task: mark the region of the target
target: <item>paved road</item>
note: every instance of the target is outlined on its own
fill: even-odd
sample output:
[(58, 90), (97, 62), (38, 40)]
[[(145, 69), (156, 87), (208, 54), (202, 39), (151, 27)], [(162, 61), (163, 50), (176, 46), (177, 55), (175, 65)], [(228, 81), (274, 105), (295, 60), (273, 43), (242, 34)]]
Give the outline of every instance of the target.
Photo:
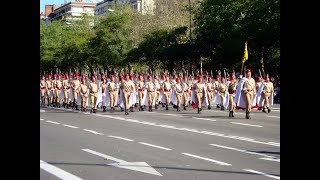
[(190, 108), (186, 111), (177, 112), (171, 107), (168, 112), (162, 108), (151, 113), (146, 111), (140, 112), (136, 110), (127, 116), (117, 108), (115, 113), (104, 113), (100, 111), (94, 114), (50, 107), (40, 107), (40, 176), (42, 180), (53, 179), (79, 179), (98, 180), (102, 179), (119, 180), (147, 180), (151, 179), (174, 180), (200, 180), (204, 179), (231, 180), (257, 180), (280, 179), (280, 105), (276, 104), (270, 114), (254, 110), (250, 120), (245, 119), (245, 112), (241, 110), (237, 111), (233, 119), (228, 118), (228, 112), (219, 110), (215, 108), (211, 110), (203, 110), (201, 114), (196, 114), (196, 110)]

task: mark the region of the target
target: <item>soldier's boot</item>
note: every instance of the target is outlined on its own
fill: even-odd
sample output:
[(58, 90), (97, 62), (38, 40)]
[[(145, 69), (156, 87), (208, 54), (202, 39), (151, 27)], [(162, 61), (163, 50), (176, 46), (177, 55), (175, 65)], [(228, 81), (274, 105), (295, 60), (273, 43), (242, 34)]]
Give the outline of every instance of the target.
[(262, 110), (261, 106), (260, 108), (259, 106), (258, 110)]
[(202, 108), (200, 108), (200, 111), (202, 111)]
[(142, 106), (139, 106), (139, 111), (142, 111)]
[(134, 107), (137, 107), (139, 105), (135, 104)]
[(229, 111), (229, 117), (232, 117), (232, 111)]
[(77, 112), (79, 109), (77, 104), (76, 107)]
[(185, 107), (184, 105), (183, 110), (186, 110), (186, 106)]
[(211, 106), (209, 104), (208, 109), (211, 109)]
[(51, 99), (47, 98), (48, 103), (47, 106), (50, 106), (50, 100)]
[(179, 106), (178, 109), (179, 113), (181, 111)]
[(126, 111), (126, 115), (129, 115), (129, 109), (124, 110)]
[(168, 110), (168, 105), (166, 105), (166, 110)]
[(66, 104), (66, 108), (69, 109), (69, 104)]
[(262, 112), (266, 113), (266, 111), (264, 107), (262, 111)]
[(123, 110), (124, 112), (124, 108), (120, 107), (122, 112)]
[(106, 112), (106, 106), (103, 106), (103, 112)]
[(165, 107), (165, 105), (166, 104), (162, 103), (162, 107)]
[(268, 112), (269, 114), (271, 111), (272, 110), (268, 107), (267, 106)]
[(133, 107), (130, 107), (130, 112), (134, 112), (133, 109)]
[(93, 113), (93, 109), (92, 107), (90, 112)]
[(250, 112), (248, 111), (246, 111), (246, 119), (251, 119), (250, 114)]
[(220, 108), (221, 107), (220, 104), (217, 104), (217, 108)]
[(97, 109), (93, 109), (93, 113), (96, 113)]
[(231, 115), (233, 118), (234, 116), (234, 111), (230, 111), (232, 112)]
[(200, 114), (200, 109), (199, 107), (197, 113)]
[(158, 109), (158, 104), (155, 104), (155, 109)]
[(86, 112), (86, 108), (84, 108), (83, 111)]
[(66, 105), (65, 102), (63, 102), (63, 106), (65, 109)]
[(177, 113), (179, 111), (179, 107), (177, 107)]
[(221, 107), (222, 112), (223, 111), (225, 110), (225, 109), (223, 105)]

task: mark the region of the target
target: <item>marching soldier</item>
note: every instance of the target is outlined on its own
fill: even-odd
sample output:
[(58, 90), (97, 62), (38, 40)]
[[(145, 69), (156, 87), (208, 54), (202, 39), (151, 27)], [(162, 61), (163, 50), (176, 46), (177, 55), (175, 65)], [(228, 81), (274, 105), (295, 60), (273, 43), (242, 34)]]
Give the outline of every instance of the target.
[(183, 89), (180, 83), (180, 78), (177, 78), (176, 80), (176, 84), (174, 85), (174, 89), (177, 100), (177, 111), (180, 111), (181, 100), (182, 98)]
[(229, 117), (234, 117), (234, 113), (236, 105), (234, 100), (236, 92), (237, 87), (237, 83), (236, 80), (235, 73), (233, 72), (231, 77), (230, 80), (228, 88), (229, 98)]
[[(269, 75), (266, 76), (266, 81), (262, 91), (264, 100), (263, 112), (267, 113), (266, 112), (265, 110), (266, 108), (268, 109), (268, 113), (270, 113), (271, 109), (270, 108), (269, 99), (273, 92), (274, 92), (274, 88), (273, 84), (270, 80)], [(271, 98), (273, 98), (272, 96)]]
[(219, 90), (221, 102), (221, 110), (225, 110), (224, 103), (223, 104), (225, 96), (225, 95), (227, 92), (227, 87), (225, 83), (225, 79), (223, 76), (221, 79), (221, 83), (219, 84), (219, 88), (218, 88)]
[(134, 84), (129, 78), (129, 74), (126, 74), (126, 80), (122, 82), (121, 87), (121, 88), (123, 91), (124, 98), (125, 104), (125, 115), (128, 115), (129, 114), (128, 110), (129, 112), (129, 101), (131, 93), (134, 89)]
[(59, 102), (63, 100), (60, 99), (60, 97), (62, 86), (61, 76), (62, 75), (58, 74), (58, 78), (55, 85), (56, 87), (56, 101), (55, 99), (56, 105), (59, 109), (60, 107), (60, 103), (62, 102)]
[(91, 81), (92, 81), (89, 86), (90, 96), (91, 103), (90, 101), (91, 108), (91, 112), (93, 113), (96, 113), (97, 108), (96, 105), (98, 94), (98, 85), (97, 85), (95, 76), (94, 75), (91, 77)]
[(242, 91), (243, 90), (245, 96), (246, 106), (246, 119), (251, 119), (250, 115), (252, 103), (252, 100), (253, 96), (256, 92), (255, 85), (255, 81), (251, 76), (251, 70), (249, 69), (247, 69), (246, 79), (243, 85)]
[[(102, 92), (103, 96), (102, 96), (103, 98), (107, 90), (107, 82), (105, 76), (106, 75), (101, 75), (101, 80), (100, 85)], [(104, 98), (102, 101), (103, 112), (106, 112), (106, 105), (104, 101)]]
[(69, 106), (69, 98), (70, 88), (68, 75), (67, 72), (64, 76), (64, 79), (62, 83), (64, 95), (64, 100), (63, 104), (64, 108), (67, 108), (68, 110)]
[(145, 87), (147, 91), (148, 99), (149, 112), (153, 112), (152, 107), (155, 94), (155, 86), (153, 82), (152, 81), (152, 76), (149, 75), (147, 79), (150, 80), (146, 83)]
[[(216, 78), (214, 82), (213, 87), (215, 90), (215, 94), (213, 94), (217, 97), (218, 96), (219, 88), (220, 81), (219, 80), (220, 76), (218, 75), (216, 75)], [(217, 108), (220, 108), (221, 107), (220, 104), (217, 103)]]
[(117, 94), (117, 87), (115, 82), (115, 78), (114, 75), (111, 75), (111, 80), (112, 81), (108, 82), (108, 86), (110, 101), (110, 113), (113, 113), (115, 109), (114, 106), (115, 108), (115, 103), (117, 102), (115, 102)]
[(77, 101), (79, 93), (80, 81), (78, 80), (78, 76), (79, 76), (76, 72), (74, 75), (74, 79), (72, 81), (71, 86), (73, 90), (73, 104), (72, 109), (75, 108), (77, 109), (75, 110), (79, 110), (78, 108)]
[(47, 99), (48, 103), (47, 106), (50, 106), (52, 101), (51, 98), (52, 94), (51, 92), (53, 87), (52, 83), (51, 74), (48, 75), (48, 80), (46, 82), (46, 87)]
[(160, 95), (161, 87), (161, 86), (158, 80), (158, 76), (156, 75), (154, 75), (154, 83), (156, 91), (155, 94), (155, 109), (158, 109), (158, 104), (159, 104), (158, 100)]
[(44, 105), (45, 105), (45, 100), (46, 88), (46, 84), (45, 77), (46, 76), (42, 75), (40, 84), (41, 96), (41, 104)]
[[(257, 93), (259, 89), (262, 84), (262, 77), (260, 76), (259, 75), (255, 85), (256, 89), (256, 91)], [(258, 110), (261, 110), (263, 108), (259, 107), (258, 106)], [(258, 102), (257, 101), (257, 103), (258, 103)]]
[(54, 74), (52, 84), (53, 88), (52, 89), (52, 103), (55, 108), (56, 105), (56, 88), (57, 76), (58, 75)]
[(189, 88), (190, 86), (188, 82), (188, 78), (185, 74), (184, 76), (183, 89), (183, 95), (182, 93), (183, 99), (183, 103), (182, 101), (183, 105), (183, 109), (186, 110), (186, 106), (188, 106), (189, 94), (190, 96), (189, 92), (190, 94), (190, 88)]
[(198, 114), (200, 114), (200, 111), (202, 111), (202, 100), (204, 95), (205, 89), (205, 85), (202, 80), (202, 76), (200, 75), (198, 75), (198, 82), (195, 83), (193, 87), (194, 91), (197, 101)]
[(167, 74), (165, 81), (163, 83), (163, 87), (162, 85), (163, 92), (165, 96), (166, 102), (166, 110), (168, 110), (168, 106), (170, 102), (170, 93), (171, 85), (169, 81), (169, 77)]
[(207, 91), (208, 93), (207, 92), (208, 96), (208, 109), (211, 109), (211, 105), (213, 97), (214, 89), (212, 82), (212, 80), (211, 76), (208, 76), (208, 80), (206, 84)]
[(89, 90), (86, 84), (86, 78), (84, 77), (83, 76), (81, 80), (82, 84), (81, 82), (80, 87), (81, 103), (81, 111), (85, 111), (84, 112), (86, 111), (87, 103), (88, 96)]
[(139, 76), (139, 80), (136, 85), (136, 89), (138, 90), (139, 106), (139, 111), (144, 111), (143, 104), (142, 106), (142, 101), (144, 94), (144, 83), (143, 76), (141, 73)]

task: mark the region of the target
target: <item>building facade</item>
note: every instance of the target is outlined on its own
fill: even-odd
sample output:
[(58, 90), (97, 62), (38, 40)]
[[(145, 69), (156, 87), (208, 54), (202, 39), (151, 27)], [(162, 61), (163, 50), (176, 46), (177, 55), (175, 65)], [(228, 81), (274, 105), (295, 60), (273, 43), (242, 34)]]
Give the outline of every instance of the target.
[(81, 1), (78, 1), (74, 2), (69, 2), (59, 7), (54, 9), (53, 11), (49, 16), (51, 21), (57, 19), (69, 21), (76, 20), (80, 19), (83, 14), (88, 14), (86, 15), (93, 16), (94, 14), (94, 9), (96, 5), (96, 3), (94, 2), (87, 2)]
[(107, 9), (113, 9), (117, 6), (120, 6), (127, 3), (135, 10), (143, 14), (154, 14), (153, 11), (155, 9), (155, 5), (154, 1), (156, 0), (104, 0), (102, 1), (97, 3), (97, 4), (94, 11), (95, 11), (94, 14), (97, 15), (103, 14), (107, 12)]

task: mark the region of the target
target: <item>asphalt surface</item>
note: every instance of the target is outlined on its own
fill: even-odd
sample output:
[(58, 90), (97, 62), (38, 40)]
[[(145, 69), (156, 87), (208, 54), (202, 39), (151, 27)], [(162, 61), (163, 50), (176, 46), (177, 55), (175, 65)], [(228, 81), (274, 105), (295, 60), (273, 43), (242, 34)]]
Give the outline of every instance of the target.
[(152, 179), (175, 180), (200, 180), (204, 179), (233, 180), (255, 180), (280, 179), (280, 105), (276, 103), (270, 113), (253, 110), (251, 114), (251, 119), (245, 119), (245, 111), (240, 110), (236, 111), (235, 118), (228, 118), (228, 110), (222, 111), (216, 108), (208, 111), (205, 107), (201, 114), (197, 114), (195, 109), (188, 107), (186, 111), (178, 112), (170, 106), (168, 111), (161, 107), (153, 112), (135, 110), (126, 116), (118, 107), (114, 113), (104, 112), (100, 109), (94, 114), (87, 112), (85, 113), (69, 109), (40, 106), (40, 180), (59, 179), (75, 179), (98, 180), (102, 179), (119, 180), (147, 180)]

